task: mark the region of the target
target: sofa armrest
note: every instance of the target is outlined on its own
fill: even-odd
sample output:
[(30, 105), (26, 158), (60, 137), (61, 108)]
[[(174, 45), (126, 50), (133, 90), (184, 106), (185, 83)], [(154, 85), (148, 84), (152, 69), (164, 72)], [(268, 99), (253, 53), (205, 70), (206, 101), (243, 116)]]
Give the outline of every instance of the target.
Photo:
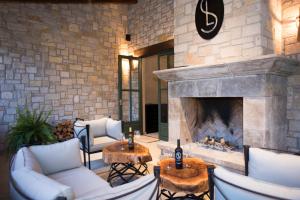
[(111, 188), (109, 188), (104, 191), (99, 191), (96, 193), (84, 197), (83, 199), (111, 199), (120, 200), (135, 199), (156, 200), (157, 196), (158, 187), (159, 179), (154, 176), (153, 174), (149, 174), (129, 183), (119, 186)]
[(263, 181), (242, 175), (231, 172), (223, 168), (219, 167), (214, 170), (214, 179), (213, 177), (215, 188), (215, 199), (241, 199), (245, 200), (262, 199), (262, 200), (266, 199), (285, 199), (294, 200), (299, 199), (300, 193), (300, 188), (289, 187), (271, 183)]

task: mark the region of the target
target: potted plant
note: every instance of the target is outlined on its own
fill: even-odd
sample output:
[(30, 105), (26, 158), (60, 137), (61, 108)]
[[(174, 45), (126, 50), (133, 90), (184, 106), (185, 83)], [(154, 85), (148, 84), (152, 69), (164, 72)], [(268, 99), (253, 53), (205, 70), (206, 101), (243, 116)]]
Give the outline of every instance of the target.
[(51, 113), (52, 112), (46, 112), (42, 111), (38, 113), (36, 110), (30, 111), (27, 107), (22, 110), (17, 109), (17, 120), (15, 125), (10, 128), (7, 140), (7, 149), (9, 154), (11, 155), (17, 152), (20, 147), (33, 145), (40, 144), (47, 144), (56, 142), (56, 138), (53, 134), (51, 125), (47, 121)]

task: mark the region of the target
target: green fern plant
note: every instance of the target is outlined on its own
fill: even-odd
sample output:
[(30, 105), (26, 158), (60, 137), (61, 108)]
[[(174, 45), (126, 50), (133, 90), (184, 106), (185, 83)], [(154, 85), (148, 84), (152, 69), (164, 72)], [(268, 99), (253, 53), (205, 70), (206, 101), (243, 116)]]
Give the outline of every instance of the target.
[(17, 109), (17, 119), (16, 123), (9, 131), (7, 139), (7, 149), (10, 156), (18, 151), (17, 150), (23, 146), (38, 144), (47, 144), (56, 142), (56, 139), (52, 132), (52, 127), (47, 121), (52, 112), (46, 112), (42, 111), (38, 113), (36, 110), (30, 111), (27, 107), (22, 110)]

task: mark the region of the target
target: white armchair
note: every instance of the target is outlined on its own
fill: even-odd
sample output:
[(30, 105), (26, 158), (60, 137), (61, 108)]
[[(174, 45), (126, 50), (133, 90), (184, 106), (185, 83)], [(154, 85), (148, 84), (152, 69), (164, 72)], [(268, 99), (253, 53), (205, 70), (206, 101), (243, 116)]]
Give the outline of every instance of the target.
[(91, 169), (90, 154), (101, 152), (105, 146), (109, 145), (118, 140), (120, 140), (123, 136), (122, 129), (122, 125), (121, 121), (114, 120), (110, 118), (103, 118), (95, 120), (85, 121), (77, 117), (74, 123), (74, 137), (80, 138), (81, 144), (81, 148), (83, 152), (84, 156), (84, 164), (86, 167), (86, 153), (88, 156), (88, 163), (89, 169)]
[(11, 199), (16, 200), (77, 200), (101, 200), (116, 199), (124, 200), (147, 199), (152, 200), (156, 199), (158, 191), (158, 186), (159, 168), (155, 167), (155, 175), (151, 174), (142, 177), (132, 182), (112, 188), (107, 182), (99, 177), (93, 172), (82, 166), (80, 155), (79, 143), (78, 139), (73, 139), (65, 142), (48, 145), (40, 145), (21, 148), (12, 160), (10, 167), (10, 185)]
[(245, 150), (245, 176), (231, 172), (221, 167), (217, 167), (212, 175), (214, 186), (214, 199), (219, 200), (241, 200), (239, 199), (248, 200), (266, 200), (275, 199), (298, 200), (300, 199), (300, 175), (299, 171), (300, 167), (300, 156), (283, 153), (279, 153), (257, 148), (246, 148)]

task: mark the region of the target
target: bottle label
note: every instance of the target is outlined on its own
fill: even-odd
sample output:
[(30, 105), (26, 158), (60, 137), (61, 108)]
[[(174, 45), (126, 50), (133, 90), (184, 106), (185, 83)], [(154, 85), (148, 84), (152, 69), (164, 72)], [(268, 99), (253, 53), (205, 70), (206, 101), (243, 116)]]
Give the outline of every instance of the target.
[(180, 162), (182, 157), (181, 152), (176, 152), (175, 156), (177, 163), (179, 161)]

